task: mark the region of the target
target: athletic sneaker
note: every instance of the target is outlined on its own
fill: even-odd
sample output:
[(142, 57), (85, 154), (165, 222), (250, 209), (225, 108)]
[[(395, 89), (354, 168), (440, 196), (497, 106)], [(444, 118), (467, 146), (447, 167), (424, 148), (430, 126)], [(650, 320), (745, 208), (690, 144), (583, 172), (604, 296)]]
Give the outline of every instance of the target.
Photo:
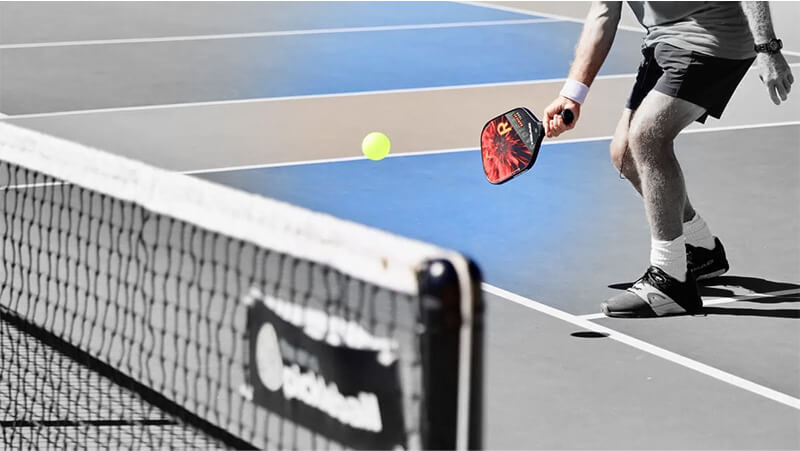
[(729, 267), (724, 248), (718, 237), (715, 237), (715, 247), (711, 250), (686, 244), (687, 260), (687, 267), (697, 281), (704, 280), (719, 276), (728, 271)]
[(698, 312), (702, 306), (702, 301), (699, 295), (696, 282), (691, 273), (687, 271), (687, 277), (685, 282), (681, 282), (668, 275), (658, 267), (650, 266), (643, 276), (624, 292), (609, 299), (600, 306), (604, 314), (611, 317), (651, 317), (684, 314), (692, 314)]

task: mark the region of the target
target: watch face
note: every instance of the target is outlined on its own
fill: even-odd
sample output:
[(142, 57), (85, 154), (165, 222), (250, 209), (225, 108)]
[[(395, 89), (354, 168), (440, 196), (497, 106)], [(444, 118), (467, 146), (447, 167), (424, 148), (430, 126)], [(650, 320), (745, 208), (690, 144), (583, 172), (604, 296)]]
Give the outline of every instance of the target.
[(772, 41), (768, 44), (770, 50), (774, 51), (779, 49), (779, 45), (777, 41)]

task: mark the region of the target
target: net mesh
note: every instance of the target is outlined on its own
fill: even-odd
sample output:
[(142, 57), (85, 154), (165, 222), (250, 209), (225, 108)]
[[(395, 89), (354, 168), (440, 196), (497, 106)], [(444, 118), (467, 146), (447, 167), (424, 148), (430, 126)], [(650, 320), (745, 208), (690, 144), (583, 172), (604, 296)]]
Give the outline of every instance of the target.
[(145, 401), (141, 397), (58, 352), (49, 346), (3, 320), (0, 324), (0, 402), (3, 406), (0, 422), (4, 445), (17, 449), (73, 449), (85, 447), (94, 448), (132, 448), (161, 449), (166, 447), (188, 449), (219, 448), (226, 445), (184, 424)]
[[(122, 191), (113, 184), (131, 175), (129, 167), (100, 181), (111, 184), (108, 193), (96, 188), (99, 182), (84, 183), (47, 174), (40, 169), (48, 164), (56, 166), (77, 155), (98, 159), (103, 171), (111, 156), (55, 140), (41, 145), (42, 137), (0, 125), (0, 285), (0, 420), (4, 445), (32, 448), (67, 447), (161, 448), (250, 447), (281, 449), (349, 447), (290, 415), (300, 401), (291, 399), (278, 413), (252, 402), (247, 315), (254, 294), (286, 301), (301, 308), (293, 323), (302, 329), (309, 312), (320, 312), (392, 344), (403, 389), (396, 394), (402, 405), (403, 447), (419, 448), (422, 444), (421, 411), (425, 406), (419, 340), (425, 329), (419, 314), (420, 294), (398, 282), (365, 281), (368, 271), (397, 271), (397, 263), (381, 256), (376, 269), (360, 270), (363, 257), (347, 260), (347, 265), (337, 265), (343, 251), (331, 248), (330, 243), (337, 235), (327, 228), (321, 241), (324, 257), (313, 260), (307, 246), (297, 252), (271, 248), (248, 238), (248, 215), (221, 219), (212, 211), (208, 227), (124, 193), (142, 190), (157, 198), (174, 195), (157, 180), (140, 177), (141, 166), (135, 166), (139, 185), (124, 179)], [(284, 358), (314, 368), (302, 349), (284, 350)], [(175, 175), (189, 186), (184, 193), (202, 188), (214, 193), (222, 188)], [(267, 205), (269, 225), (287, 219), (276, 216), (298, 212)], [(280, 233), (307, 234), (291, 222), (280, 227)], [(31, 164), (11, 160), (21, 148), (23, 154), (35, 154)], [(240, 232), (230, 235), (219, 231), (218, 223)], [(328, 323), (329, 334), (346, 333)], [(173, 206), (194, 200), (178, 196)], [(60, 145), (42, 160), (46, 147)], [(301, 226), (311, 219), (330, 219), (302, 216)], [(191, 206), (187, 211), (202, 212), (204, 207)], [(353, 235), (364, 237), (365, 230), (357, 229)], [(261, 233), (275, 238), (267, 226)], [(417, 246), (400, 241), (399, 247)]]

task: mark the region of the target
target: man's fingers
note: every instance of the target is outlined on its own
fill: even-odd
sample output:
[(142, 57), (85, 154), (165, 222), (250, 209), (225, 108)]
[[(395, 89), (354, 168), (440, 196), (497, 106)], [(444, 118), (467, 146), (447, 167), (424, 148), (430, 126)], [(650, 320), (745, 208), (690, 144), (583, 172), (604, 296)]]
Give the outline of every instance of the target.
[(558, 112), (558, 107), (554, 107), (546, 110), (546, 114), (543, 123), (544, 121), (546, 135), (548, 138), (556, 136), (562, 132), (559, 129), (557, 118), (559, 117)]
[(768, 91), (770, 96), (772, 100), (775, 105), (780, 105), (780, 101), (778, 96), (776, 92), (776, 86), (774, 82), (767, 84)]
[[(575, 120), (579, 114), (580, 109), (580, 105), (572, 102), (562, 97), (559, 97), (544, 109), (542, 119), (545, 135), (548, 138), (556, 137), (568, 130), (573, 129)], [(565, 123), (561, 114), (566, 109), (572, 109), (574, 117), (573, 121), (569, 126)]]
[(553, 124), (552, 119), (557, 113), (558, 107), (554, 105), (549, 105), (544, 111), (543, 125), (545, 130), (545, 136), (550, 137), (553, 132)]
[(550, 121), (550, 135), (547, 137), (557, 137), (561, 132), (560, 128), (557, 121), (556, 117), (553, 117)]
[(786, 101), (787, 99), (787, 93), (785, 87), (780, 83), (776, 83), (776, 89), (777, 93), (782, 101)]
[(790, 93), (791, 89), (791, 82), (787, 76), (783, 81), (783, 88), (787, 95)]
[(558, 136), (564, 132), (569, 129), (564, 122), (560, 114), (553, 117), (552, 127), (554, 130), (553, 136)]

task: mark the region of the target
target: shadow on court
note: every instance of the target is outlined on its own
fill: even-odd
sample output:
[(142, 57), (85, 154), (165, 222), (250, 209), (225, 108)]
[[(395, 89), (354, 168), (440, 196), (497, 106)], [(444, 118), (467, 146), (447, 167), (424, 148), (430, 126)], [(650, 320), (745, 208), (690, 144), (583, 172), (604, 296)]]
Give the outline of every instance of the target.
[[(699, 286), (700, 295), (704, 297), (730, 297), (740, 295), (732, 290), (723, 287), (736, 287), (744, 289), (756, 294), (768, 294), (782, 291), (795, 290), (800, 290), (800, 285), (794, 283), (773, 281), (762, 278), (743, 276), (721, 276), (715, 278), (698, 282)], [(625, 282), (609, 285), (608, 287), (614, 289), (621, 290), (625, 290), (631, 287), (634, 282)], [(752, 302), (765, 302), (762, 298), (761, 300), (748, 300)]]
[[(704, 307), (701, 315), (718, 315), (741, 316), (775, 318), (800, 318), (800, 309), (767, 309), (753, 308), (731, 307)], [(773, 298), (766, 298), (771, 302), (796, 302), (800, 300), (798, 297), (789, 298), (785, 297), (777, 297)], [(764, 302), (762, 299), (757, 302)]]
[[(787, 282), (778, 282), (756, 277), (736, 276), (721, 276), (706, 281), (702, 281), (701, 285), (705, 288), (716, 286), (740, 287), (751, 291), (755, 293), (764, 294), (773, 293), (777, 291), (793, 290), (800, 289), (800, 285)], [(729, 295), (733, 295), (732, 291)]]

